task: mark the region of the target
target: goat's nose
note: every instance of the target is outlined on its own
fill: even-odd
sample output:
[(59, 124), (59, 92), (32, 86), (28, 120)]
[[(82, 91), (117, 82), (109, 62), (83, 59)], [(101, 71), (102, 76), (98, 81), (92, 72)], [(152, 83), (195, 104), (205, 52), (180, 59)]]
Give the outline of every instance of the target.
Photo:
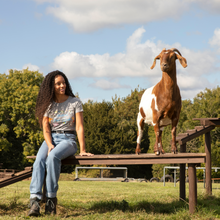
[(167, 66), (167, 63), (165, 63), (161, 64), (165, 67)]

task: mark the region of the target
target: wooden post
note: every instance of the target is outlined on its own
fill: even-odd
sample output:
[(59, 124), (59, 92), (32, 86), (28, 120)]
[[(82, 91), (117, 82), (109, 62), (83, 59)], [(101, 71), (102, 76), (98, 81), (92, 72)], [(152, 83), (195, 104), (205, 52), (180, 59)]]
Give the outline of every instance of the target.
[(188, 166), (189, 182), (189, 211), (192, 215), (196, 210), (197, 202), (197, 190), (196, 173), (196, 168), (195, 164), (188, 164), (189, 168)]
[(211, 137), (210, 132), (207, 132), (205, 135), (205, 145), (206, 161), (206, 192), (208, 195), (212, 195), (212, 190), (211, 173)]
[[(186, 164), (180, 164), (180, 200), (185, 200), (186, 196), (185, 189), (186, 188), (185, 185), (185, 172)], [(185, 153), (186, 151), (186, 143), (185, 143), (181, 145), (180, 146), (180, 153)]]

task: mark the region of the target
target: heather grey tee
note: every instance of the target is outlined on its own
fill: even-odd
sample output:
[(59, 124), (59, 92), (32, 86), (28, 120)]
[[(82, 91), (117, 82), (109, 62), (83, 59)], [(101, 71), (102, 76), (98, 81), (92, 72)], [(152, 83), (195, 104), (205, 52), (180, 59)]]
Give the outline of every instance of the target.
[(82, 104), (82, 103), (79, 98), (69, 96), (67, 100), (66, 101), (62, 103), (58, 103), (54, 102), (52, 103), (50, 108), (47, 109), (50, 109), (46, 111), (44, 115), (45, 117), (49, 117), (49, 122), (51, 127), (51, 131), (75, 131), (76, 127), (75, 118), (75, 114), (83, 111)]

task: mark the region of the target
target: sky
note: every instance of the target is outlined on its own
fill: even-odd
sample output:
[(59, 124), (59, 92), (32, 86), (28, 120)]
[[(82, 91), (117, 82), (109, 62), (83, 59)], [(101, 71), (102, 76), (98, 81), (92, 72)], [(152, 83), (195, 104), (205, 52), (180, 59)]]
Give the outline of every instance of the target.
[(220, 85), (219, 73), (220, 69), (220, 0), (214, 0), (123, 0), (0, 0), (0, 74), (7, 73), (10, 68), (20, 70), (28, 68), (33, 71), (37, 70), (44, 75), (54, 70), (59, 70), (65, 73), (69, 80), (72, 87), (73, 93), (77, 94), (84, 103), (90, 100), (99, 102), (110, 101), (115, 97), (126, 98), (135, 88), (146, 89), (160, 81), (162, 75), (158, 60), (154, 69), (150, 69), (154, 59), (163, 49), (177, 48), (187, 61), (187, 67), (183, 68), (177, 59), (177, 82), (180, 88), (182, 99), (193, 99), (200, 92), (207, 88), (213, 89)]

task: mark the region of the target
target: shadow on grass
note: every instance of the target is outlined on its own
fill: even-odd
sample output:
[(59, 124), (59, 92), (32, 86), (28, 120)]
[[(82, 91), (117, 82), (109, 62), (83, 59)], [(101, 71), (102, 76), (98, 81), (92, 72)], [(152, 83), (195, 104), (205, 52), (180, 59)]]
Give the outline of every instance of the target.
[(138, 202), (135, 204), (129, 204), (127, 201), (123, 200), (121, 202), (115, 201), (102, 201), (94, 204), (90, 209), (90, 210), (95, 211), (100, 213), (111, 212), (117, 210), (124, 211), (122, 212), (127, 212), (144, 211), (148, 213), (167, 213), (167, 214), (176, 212), (179, 209), (187, 209), (188, 207), (189, 206), (185, 203), (180, 201), (174, 201), (170, 203), (150, 202), (146, 201), (142, 201)]
[(18, 213), (22, 211), (25, 211), (27, 209), (27, 205), (25, 205), (22, 203), (17, 201), (17, 200), (16, 196), (9, 204), (0, 204), (0, 216), (10, 213), (16, 213), (16, 212)]
[[(172, 214), (182, 210), (188, 211), (189, 207), (188, 202), (184, 201), (175, 200), (169, 203), (159, 202), (155, 202), (141, 201), (134, 204), (129, 204), (127, 201), (124, 200), (120, 201), (103, 201), (97, 202), (92, 205), (89, 210), (101, 213), (110, 212), (117, 210), (119, 210), (125, 212), (129, 212), (144, 211), (147, 213), (168, 214)], [(197, 211), (210, 212), (212, 209), (215, 214), (216, 214), (220, 215), (220, 198), (217, 198), (213, 196), (209, 197), (206, 197), (198, 198), (197, 203)]]
[[(83, 204), (73, 208), (72, 204), (64, 205), (58, 203), (57, 209), (58, 209), (57, 215), (61, 216), (70, 217), (84, 216), (88, 215), (92, 213), (100, 213), (100, 214), (109, 212), (113, 212), (118, 210), (124, 212), (128, 212), (135, 213), (133, 212), (143, 211), (147, 213), (164, 214), (171, 214), (185, 212), (189, 210), (188, 201), (183, 201), (175, 200), (169, 203), (161, 202), (149, 202), (144, 200), (142, 201), (129, 203), (125, 200), (120, 201), (116, 201), (112, 200), (108, 201), (104, 200), (106, 201), (93, 202), (89, 208), (83, 207)], [(220, 215), (220, 199), (214, 196), (210, 196), (206, 197), (202, 196), (198, 197), (197, 204), (197, 210), (199, 215), (202, 215), (206, 213), (213, 213), (216, 215)], [(4, 216), (2, 215), (17, 213), (18, 215), (27, 210), (27, 205), (16, 201), (16, 199), (7, 204), (0, 204), (0, 216)]]

